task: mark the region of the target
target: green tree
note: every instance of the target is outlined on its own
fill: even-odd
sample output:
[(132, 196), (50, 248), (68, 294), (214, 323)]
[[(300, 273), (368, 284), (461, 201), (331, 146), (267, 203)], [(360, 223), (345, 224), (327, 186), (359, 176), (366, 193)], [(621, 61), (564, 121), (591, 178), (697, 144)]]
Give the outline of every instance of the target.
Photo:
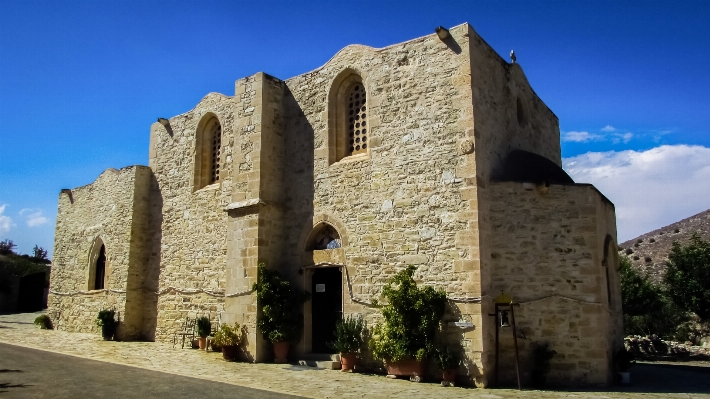
[(48, 251), (37, 245), (35, 245), (33, 249), (33, 257), (37, 259), (43, 260), (47, 260)]
[(626, 257), (620, 257), (620, 268), (622, 307), (624, 315), (639, 316), (657, 312), (663, 307), (662, 297), (662, 293), (661, 289), (653, 284), (647, 276), (640, 273), (632, 267), (631, 261)]
[(686, 311), (694, 313), (705, 322), (710, 321), (710, 241), (702, 240), (698, 234), (694, 233), (691, 237), (689, 246), (681, 246), (678, 242), (674, 242), (669, 257), (664, 282), (667, 287), (668, 294), (676, 306)]
[(667, 296), (662, 288), (652, 283), (649, 278), (633, 268), (630, 260), (626, 257), (620, 257), (620, 271), (622, 294), (622, 304), (624, 323), (624, 332), (628, 335), (648, 335), (655, 334), (665, 339), (675, 338), (678, 334), (678, 327), (689, 320), (686, 312), (678, 308)]

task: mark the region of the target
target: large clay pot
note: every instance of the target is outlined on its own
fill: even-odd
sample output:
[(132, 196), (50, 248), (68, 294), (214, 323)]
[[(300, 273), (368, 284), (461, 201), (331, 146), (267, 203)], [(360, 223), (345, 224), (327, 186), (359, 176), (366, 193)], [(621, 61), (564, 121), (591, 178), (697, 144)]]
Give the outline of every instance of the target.
[(220, 349), (222, 349), (223, 358), (228, 361), (233, 361), (237, 359), (239, 351), (239, 346), (235, 345), (231, 346), (224, 346)]
[(405, 359), (397, 361), (385, 360), (385, 365), (387, 369), (388, 375), (399, 376), (409, 376), (411, 380), (422, 381), (426, 371), (426, 362), (413, 359)]
[(274, 342), (273, 345), (275, 358), (274, 361), (276, 363), (287, 363), (288, 359), (289, 343), (288, 341), (283, 341), (279, 342)]
[(341, 371), (347, 372), (348, 371), (352, 371), (355, 367), (357, 355), (356, 353), (342, 353), (340, 354), (341, 358)]
[(206, 337), (198, 337), (198, 346), (200, 350), (205, 350), (206, 348)]

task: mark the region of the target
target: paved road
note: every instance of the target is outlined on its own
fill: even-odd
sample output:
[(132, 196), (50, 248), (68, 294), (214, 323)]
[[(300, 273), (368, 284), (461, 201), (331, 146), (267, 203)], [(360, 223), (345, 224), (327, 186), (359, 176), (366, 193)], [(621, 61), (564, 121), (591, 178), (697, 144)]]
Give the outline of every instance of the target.
[(0, 399), (9, 398), (137, 398), (145, 399), (154, 398), (231, 398), (268, 399), (296, 399), (300, 397), (259, 390), (222, 383), (180, 376), (137, 368), (102, 362), (10, 345), (0, 344)]

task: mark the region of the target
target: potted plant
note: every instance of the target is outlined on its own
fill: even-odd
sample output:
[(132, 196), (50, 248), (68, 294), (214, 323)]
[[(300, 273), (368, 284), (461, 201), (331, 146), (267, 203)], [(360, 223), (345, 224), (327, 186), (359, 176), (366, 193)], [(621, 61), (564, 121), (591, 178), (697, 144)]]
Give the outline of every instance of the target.
[[(441, 290), (435, 290), (431, 287), (419, 288), (413, 278), (416, 267), (410, 266), (396, 274), (383, 288), (382, 296), (387, 302), (382, 308), (383, 323), (379, 323), (374, 327), (369, 346), (374, 356), (384, 360), (388, 373), (395, 376), (400, 375), (409, 376), (412, 381), (422, 381), (426, 367), (426, 360), (434, 351), (434, 336), (446, 308), (446, 293)], [(377, 300), (374, 305), (378, 306)]]
[(96, 321), (97, 326), (101, 327), (102, 332), (102, 336), (104, 340), (110, 340), (114, 337), (117, 323), (115, 319), (115, 310), (109, 310), (106, 309), (99, 311)]
[(300, 308), (304, 302), (310, 299), (310, 294), (306, 292), (300, 292), (293, 288), (289, 282), (281, 278), (277, 271), (267, 269), (261, 262), (258, 266), (257, 281), (252, 288), (256, 293), (258, 304), (261, 311), (257, 322), (257, 326), (262, 334), (274, 345), (275, 363), (286, 363), (288, 358), (289, 342), (297, 340), (300, 336), (303, 326), (303, 316)]
[(448, 347), (441, 347), (436, 350), (435, 359), (438, 367), (442, 372), (442, 386), (454, 386), (458, 370), (461, 363), (461, 359), (458, 353), (453, 351)]
[(365, 323), (362, 316), (353, 317), (349, 316), (344, 320), (338, 321), (336, 325), (335, 337), (335, 341), (329, 342), (328, 346), (340, 353), (341, 359), (341, 371), (348, 372), (353, 370), (355, 366), (357, 355), (364, 343), (363, 334), (365, 327)]
[(635, 364), (635, 357), (633, 352), (629, 351), (622, 347), (616, 354), (614, 358), (615, 363), (619, 374), (619, 379), (620, 383), (625, 385), (630, 383), (630, 374), (628, 370)]
[(44, 314), (41, 315), (34, 319), (34, 324), (38, 326), (42, 329), (49, 329), (49, 330), (53, 329), (53, 325), (49, 316)]
[(208, 317), (203, 316), (196, 319), (196, 328), (198, 336), (198, 346), (200, 350), (206, 350), (206, 339), (211, 332), (211, 323)]
[(229, 326), (228, 324), (222, 324), (216, 333), (213, 341), (215, 346), (221, 347), (223, 358), (228, 361), (236, 360), (239, 350), (239, 345), (243, 338), (243, 332), (239, 324), (235, 322), (233, 326)]

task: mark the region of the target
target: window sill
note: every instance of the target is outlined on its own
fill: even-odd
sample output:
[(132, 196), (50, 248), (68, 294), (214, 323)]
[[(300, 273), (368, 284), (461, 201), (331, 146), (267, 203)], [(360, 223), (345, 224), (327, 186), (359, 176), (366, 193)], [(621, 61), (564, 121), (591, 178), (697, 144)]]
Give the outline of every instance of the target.
[(338, 161), (335, 162), (330, 165), (332, 167), (336, 167), (339, 165), (348, 164), (350, 163), (362, 161), (370, 159), (370, 155), (369, 150), (367, 153), (363, 153), (355, 155), (347, 156)]
[(216, 190), (220, 188), (221, 184), (221, 182), (219, 181), (217, 182), (216, 182), (201, 188), (197, 190), (193, 191), (193, 193), (205, 192), (206, 191)]

